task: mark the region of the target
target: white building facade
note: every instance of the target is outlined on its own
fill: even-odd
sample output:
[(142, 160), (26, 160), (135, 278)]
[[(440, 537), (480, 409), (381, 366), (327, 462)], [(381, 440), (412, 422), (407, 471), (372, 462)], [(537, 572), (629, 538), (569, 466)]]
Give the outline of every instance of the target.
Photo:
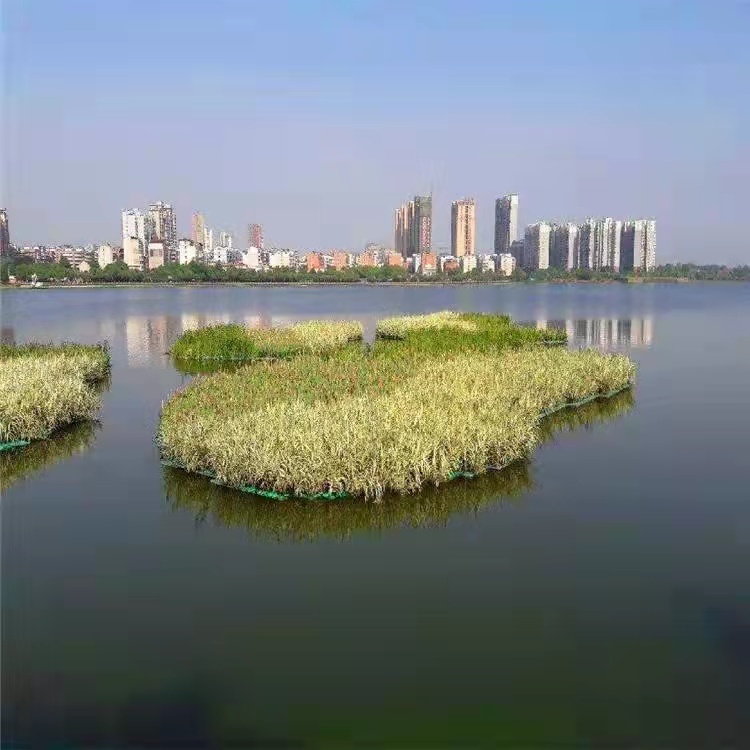
[(517, 266), (516, 258), (511, 253), (502, 253), (497, 256), (497, 270), (506, 276), (511, 276)]
[(98, 246), (96, 254), (98, 263), (101, 268), (103, 268), (115, 261), (114, 251), (111, 245), (106, 244)]
[(549, 268), (549, 260), (551, 225), (544, 221), (527, 226), (524, 241), (524, 267), (530, 270), (543, 270)]
[(198, 260), (198, 248), (194, 241), (189, 239), (181, 239), (178, 241), (177, 254), (177, 259), (179, 264), (184, 265)]

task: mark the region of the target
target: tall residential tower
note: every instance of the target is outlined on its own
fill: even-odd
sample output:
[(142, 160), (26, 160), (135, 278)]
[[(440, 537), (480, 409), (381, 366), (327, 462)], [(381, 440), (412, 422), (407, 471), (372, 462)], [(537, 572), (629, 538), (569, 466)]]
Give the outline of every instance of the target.
[(191, 238), (195, 246), (202, 250), (205, 239), (206, 224), (205, 217), (199, 212), (195, 212), (192, 217)]
[(409, 253), (409, 211), (408, 204), (404, 204), (395, 210), (394, 223), (394, 249), (404, 258), (408, 257)]
[(461, 257), (475, 254), (475, 202), (472, 198), (453, 201), (451, 208), (451, 255), (455, 257)]
[(629, 270), (650, 271), (656, 266), (656, 223), (654, 219), (645, 220), (625, 221), (622, 227), (620, 251), (621, 259), (621, 266), (623, 270)]
[(495, 227), (494, 250), (496, 254), (501, 254), (508, 253), (513, 242), (518, 239), (518, 210), (519, 202), (517, 194), (510, 194), (496, 200), (495, 209)]
[(549, 269), (550, 261), (550, 247), (551, 225), (546, 222), (537, 222), (526, 227), (524, 242), (524, 259), (523, 266), (528, 270)]
[(155, 238), (164, 243), (164, 250), (165, 260), (176, 260), (177, 242), (176, 219), (175, 214), (171, 205), (160, 201), (149, 206), (149, 213), (153, 226), (151, 239)]
[(10, 246), (10, 240), (8, 218), (6, 208), (0, 208), (0, 255), (5, 255), (9, 252)]
[[(131, 239), (137, 240), (138, 253), (145, 255), (148, 245), (148, 243), (151, 239), (153, 231), (152, 223), (150, 215), (138, 209), (126, 209), (121, 212), (122, 238), (123, 248), (126, 248), (126, 242)], [(134, 243), (127, 243), (127, 246), (131, 261), (126, 260), (124, 261), (135, 268), (136, 263), (134, 259), (136, 251)]]
[(394, 242), (397, 250), (405, 257), (416, 255), (430, 251), (432, 244), (432, 195), (428, 196), (415, 196), (414, 199), (403, 205), (395, 211)]
[(264, 241), (263, 226), (258, 223), (252, 223), (248, 225), (248, 247), (254, 247), (260, 250), (264, 250)]

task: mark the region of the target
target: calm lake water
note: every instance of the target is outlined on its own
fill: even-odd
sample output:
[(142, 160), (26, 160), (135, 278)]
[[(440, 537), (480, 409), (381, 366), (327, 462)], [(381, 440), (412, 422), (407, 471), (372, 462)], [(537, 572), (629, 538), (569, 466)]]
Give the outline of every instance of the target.
[[(2, 747), (318, 747), (323, 746), (750, 747), (750, 284), (514, 286), (506, 287), (162, 288), (8, 291), (0, 293), (3, 340), (110, 341), (114, 367), (97, 427), (84, 426), (2, 459)], [(507, 312), (519, 321), (567, 327), (573, 346), (591, 345), (628, 352), (640, 365), (634, 393), (558, 419), (528, 465), (381, 505), (276, 503), (254, 499), (162, 467), (153, 441), (161, 402), (190, 379), (175, 370), (164, 353), (185, 327), (217, 321), (280, 323), (310, 317), (357, 317), (371, 330), (382, 315), (448, 309)]]

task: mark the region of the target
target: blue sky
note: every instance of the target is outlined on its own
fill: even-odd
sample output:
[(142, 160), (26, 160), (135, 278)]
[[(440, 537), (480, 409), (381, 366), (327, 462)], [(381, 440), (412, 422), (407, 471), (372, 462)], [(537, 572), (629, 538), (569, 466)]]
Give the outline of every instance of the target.
[(392, 242), (393, 208), (417, 192), (434, 191), (434, 244), (448, 246), (450, 201), (468, 195), (477, 199), (478, 249), (491, 248), (495, 197), (518, 191), (522, 221), (580, 219), (590, 215), (657, 217), (660, 261), (750, 262), (745, 210), (750, 200), (750, 3), (739, 0), (556, 0), (433, 2), (263, 0), (4, 0), (3, 5), (5, 179), (1, 201), (8, 207), (12, 237), (18, 243), (118, 241), (120, 209), (163, 199), (176, 207), (179, 234), (188, 234), (192, 210), (202, 210), (211, 226), (230, 229), (244, 240), (247, 222), (263, 222), (267, 240), (280, 246), (359, 249), (366, 241)]

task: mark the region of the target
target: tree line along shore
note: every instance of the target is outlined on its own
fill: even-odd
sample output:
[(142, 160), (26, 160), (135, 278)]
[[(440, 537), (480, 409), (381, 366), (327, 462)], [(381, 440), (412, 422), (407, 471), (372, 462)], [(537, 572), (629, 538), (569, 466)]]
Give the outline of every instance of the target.
[(49, 285), (62, 285), (231, 283), (338, 283), (379, 282), (424, 284), (429, 283), (578, 282), (617, 282), (630, 283), (668, 281), (750, 281), (750, 266), (729, 267), (717, 265), (667, 264), (644, 273), (620, 273), (582, 269), (570, 270), (552, 268), (527, 272), (518, 268), (508, 277), (498, 272), (472, 271), (468, 273), (454, 272), (425, 275), (408, 273), (404, 268), (390, 267), (360, 267), (315, 272), (287, 269), (273, 269), (260, 272), (239, 267), (207, 265), (195, 262), (186, 264), (167, 264), (159, 268), (147, 271), (133, 270), (120, 261), (101, 268), (94, 266), (88, 271), (82, 272), (65, 263), (33, 263), (25, 257), (2, 261), (0, 265), (0, 283), (28, 284), (35, 281)]

